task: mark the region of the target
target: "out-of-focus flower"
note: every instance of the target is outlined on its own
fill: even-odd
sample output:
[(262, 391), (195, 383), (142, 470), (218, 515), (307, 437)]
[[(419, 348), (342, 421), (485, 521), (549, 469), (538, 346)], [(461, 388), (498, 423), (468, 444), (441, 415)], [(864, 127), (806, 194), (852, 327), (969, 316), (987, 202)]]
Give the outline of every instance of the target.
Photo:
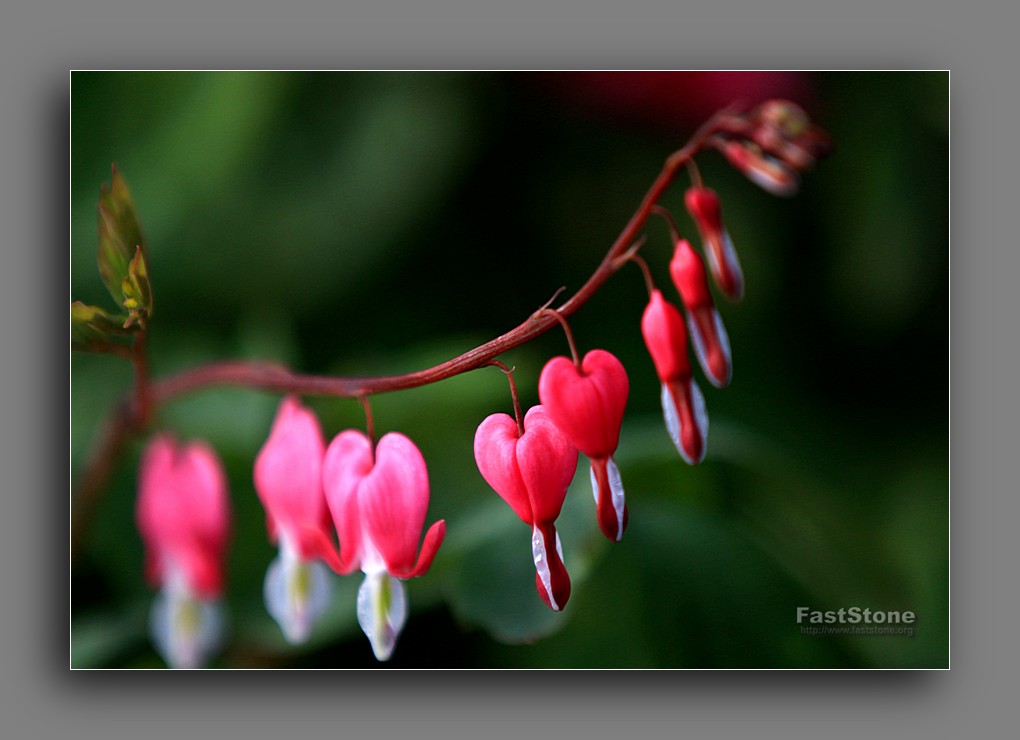
[(587, 353), (578, 368), (568, 357), (560, 356), (548, 360), (541, 373), (539, 383), (539, 397), (549, 417), (577, 449), (590, 458), (593, 492), (597, 505), (598, 522), (604, 534), (615, 542), (622, 538), (628, 519), (623, 483), (613, 457), (618, 445), (623, 415), (629, 391), (629, 381), (622, 363), (608, 351), (596, 349)]
[(524, 417), (522, 434), (515, 419), (504, 413), (490, 415), (479, 426), (474, 437), (474, 454), (479, 470), (486, 481), (511, 507), (521, 520), (532, 527), (532, 549), (536, 572), (536, 587), (540, 596), (551, 609), (561, 611), (570, 596), (570, 580), (562, 559), (562, 547), (554, 523), (560, 512), (570, 483), (576, 470), (578, 451), (549, 418), (544, 408), (540, 405), (531, 408)]
[(144, 451), (140, 467), (136, 519), (146, 550), (146, 574), (151, 584), (161, 589), (150, 615), (150, 630), (155, 646), (169, 666), (176, 668), (198, 668), (220, 644), (223, 628), (219, 599), (222, 593), (224, 562), (229, 533), (229, 503), (225, 473), (214, 451), (202, 441), (179, 445), (171, 434), (163, 433), (153, 437)]
[(712, 140), (712, 144), (723, 153), (732, 165), (761, 187), (776, 195), (787, 196), (794, 194), (800, 186), (800, 173), (810, 170), (819, 158), (828, 155), (832, 149), (831, 139), (825, 131), (811, 122), (801, 107), (786, 99), (770, 99), (746, 112), (732, 114), (726, 117), (720, 131)]
[(256, 458), (254, 469), (254, 486), (265, 509), (270, 539), (279, 544), (279, 553), (267, 570), (264, 593), (267, 609), (279, 624), (289, 642), (297, 644), (307, 640), (316, 621), (328, 606), (331, 590), (330, 577), (320, 558), (335, 568), (339, 567), (338, 557), (330, 539), (332, 526), (322, 484), (322, 463), (325, 453), (325, 445), (318, 419), (293, 396), (286, 396), (280, 404), (269, 436)]
[(665, 131), (698, 125), (718, 110), (740, 100), (750, 106), (770, 98), (788, 98), (808, 104), (812, 96), (811, 73), (791, 71), (724, 71), (607, 71), (553, 72), (527, 76), (529, 81), (537, 81), (560, 98), (615, 120), (641, 123)]
[(428, 570), (445, 534), (445, 521), (439, 520), (429, 528), (419, 549), (429, 498), (429, 481), (424, 457), (410, 439), (399, 433), (384, 434), (374, 451), (368, 437), (359, 431), (347, 430), (336, 436), (327, 449), (323, 467), (323, 478), (328, 505), (340, 539), (340, 571), (347, 573), (359, 568), (366, 576), (358, 592), (357, 616), (378, 660), (387, 660), (391, 655), (407, 617), (406, 594), (401, 580), (422, 575)]

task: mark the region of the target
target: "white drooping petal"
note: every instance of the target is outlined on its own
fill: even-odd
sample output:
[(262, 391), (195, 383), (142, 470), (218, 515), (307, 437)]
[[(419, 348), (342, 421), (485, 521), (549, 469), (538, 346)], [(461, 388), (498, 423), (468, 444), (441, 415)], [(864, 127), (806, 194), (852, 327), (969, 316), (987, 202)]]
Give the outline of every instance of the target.
[(293, 644), (301, 644), (309, 638), (315, 624), (328, 607), (332, 588), (327, 568), (319, 561), (303, 562), (292, 549), (285, 546), (269, 566), (264, 585), (264, 599), (268, 611), (281, 628), (287, 641)]
[[(532, 539), (533, 557), (536, 569), (549, 601), (549, 607), (558, 612), (561, 608), (554, 598), (547, 552), (547, 544), (544, 536), (538, 527), (534, 527)], [(562, 561), (562, 549), (558, 532), (555, 545)]]
[(223, 634), (223, 621), (220, 604), (212, 600), (200, 600), (179, 589), (165, 587), (155, 598), (149, 621), (150, 635), (158, 653), (171, 668), (190, 669), (201, 667), (209, 656), (221, 645)]
[(609, 457), (607, 463), (607, 468), (613, 507), (617, 517), (618, 525), (618, 539), (621, 537), (624, 530), (624, 518), (626, 509), (625, 504), (625, 494), (621, 476), (613, 458)]
[(738, 295), (734, 297), (739, 300), (743, 294), (744, 279), (741, 265), (733, 244), (732, 240), (728, 231), (724, 230), (722, 234), (722, 243), (724, 259), (733, 277), (738, 290)]
[(662, 383), (661, 388), (661, 402), (666, 429), (677, 450), (686, 462), (692, 463), (683, 447), (681, 439), (681, 423), (671, 391), (667, 383)]
[(390, 576), (385, 572), (367, 573), (359, 589), (357, 600), (357, 612), (358, 622), (369, 639), (376, 658), (381, 662), (389, 659), (407, 618), (406, 596), (403, 584), (399, 579)]
[[(617, 541), (622, 535), (624, 530), (625, 502), (625, 493), (620, 472), (611, 455), (606, 461), (607, 473), (610, 487), (611, 501), (617, 521)], [(600, 494), (598, 482), (593, 462), (590, 467), (590, 477), (593, 495), (597, 505), (600, 499)]]
[(725, 327), (717, 310), (713, 306), (710, 310), (720, 350), (725, 360), (728, 373), (726, 377), (719, 377), (713, 374), (708, 357), (707, 343), (700, 329), (699, 322), (695, 320), (693, 311), (688, 313), (688, 328), (697, 359), (706, 376), (715, 387), (723, 387), (729, 382), (732, 371), (732, 362), (730, 342)]
[(666, 383), (662, 383), (661, 401), (666, 429), (677, 450), (686, 463), (693, 465), (699, 463), (704, 459), (707, 444), (708, 424), (709, 420), (704, 395), (692, 377), (689, 381), (692, 406), (692, 416), (702, 443), (700, 456), (695, 460), (686, 450), (682, 441), (682, 427), (680, 418), (672, 392)]

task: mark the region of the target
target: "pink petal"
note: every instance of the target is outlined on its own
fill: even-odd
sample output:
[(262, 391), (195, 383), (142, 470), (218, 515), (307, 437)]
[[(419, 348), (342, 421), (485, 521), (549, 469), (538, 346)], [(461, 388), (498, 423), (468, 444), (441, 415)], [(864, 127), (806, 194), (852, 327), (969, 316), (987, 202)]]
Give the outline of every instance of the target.
[(674, 255), (670, 263), (670, 270), (671, 276), (685, 306), (689, 312), (701, 307), (714, 305), (709, 288), (703, 261), (686, 239), (682, 239), (677, 242)]
[(400, 578), (409, 578), (424, 575), (429, 569), (435, 556), (445, 537), (446, 527), (445, 520), (437, 520), (426, 532), (417, 561), (413, 569), (407, 573), (396, 572), (392, 574)]
[(521, 520), (528, 524), (532, 524), (534, 520), (527, 489), (521, 476), (517, 461), (518, 433), (516, 421), (507, 414), (498, 413), (489, 416), (479, 425), (474, 438), (474, 454), (476, 463), (483, 478), (510, 506)]
[(576, 471), (578, 451), (550, 419), (544, 407), (537, 405), (528, 410), (524, 420), (525, 432), (518, 442), (516, 448), (516, 461), (524, 487), (530, 500), (530, 507), (535, 523), (552, 522), (559, 516), (567, 490)]
[(152, 438), (143, 455), (139, 477), (139, 495), (136, 507), (136, 520), (147, 550), (146, 561), (147, 576), (155, 585), (163, 582), (170, 566), (182, 569), (193, 592), (203, 597), (216, 596), (222, 589), (222, 571), (229, 531), (229, 501), (225, 474), (215, 453), (204, 443), (196, 442), (180, 447), (170, 434), (162, 434)]
[[(272, 515), (275, 526), (286, 531), (315, 527), (325, 530), (328, 523), (328, 511), (322, 484), (322, 464), (325, 453), (325, 445), (319, 423), (315, 415), (292, 396), (287, 396), (282, 401), (277, 412), (270, 435), (257, 456), (254, 468), (254, 481), (256, 490), (267, 512)], [(301, 552), (304, 558), (312, 555), (308, 552)]]
[(619, 360), (607, 351), (595, 349), (587, 353), (582, 362), (583, 375), (567, 357), (553, 357), (544, 367), (539, 380), (539, 395), (549, 417), (579, 450), (590, 457), (603, 457), (612, 453), (618, 445), (620, 427), (629, 389), (626, 372)]
[(360, 567), (364, 556), (361, 517), (358, 492), (362, 481), (370, 474), (373, 468), (373, 456), (370, 442), (364, 434), (355, 430), (347, 430), (337, 435), (327, 449), (323, 464), (323, 482), (326, 498), (340, 541), (340, 566), (337, 572), (348, 573)]
[(370, 540), (384, 561), (390, 573), (413, 571), (429, 499), (429, 485), (426, 465), (423, 457), (412, 441), (402, 434), (392, 432), (383, 436), (377, 447), (375, 468), (362, 480), (358, 494), (364, 535)]
[(687, 331), (683, 316), (675, 306), (664, 299), (660, 291), (655, 289), (643, 314), (641, 326), (644, 339), (655, 366), (658, 377), (663, 381), (670, 381), (690, 376), (691, 371), (687, 348)]

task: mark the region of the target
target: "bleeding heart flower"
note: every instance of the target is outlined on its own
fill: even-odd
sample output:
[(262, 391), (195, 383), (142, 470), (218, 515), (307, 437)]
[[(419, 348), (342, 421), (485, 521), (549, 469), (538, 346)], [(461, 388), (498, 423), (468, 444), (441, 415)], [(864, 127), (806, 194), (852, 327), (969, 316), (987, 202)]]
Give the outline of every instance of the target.
[(685, 196), (685, 204), (699, 230), (708, 258), (709, 266), (716, 283), (728, 298), (737, 302), (743, 297), (744, 281), (741, 267), (730, 236), (723, 223), (718, 196), (713, 190), (701, 187), (693, 187), (688, 190)]
[(687, 311), (688, 326), (698, 361), (709, 380), (715, 387), (723, 388), (730, 382), (732, 371), (731, 353), (728, 336), (711, 296), (702, 259), (693, 249), (687, 239), (680, 239), (677, 243), (673, 259), (670, 264), (671, 275)]
[(708, 421), (704, 398), (692, 376), (687, 350), (687, 331), (680, 310), (665, 300), (659, 290), (654, 290), (642, 318), (642, 332), (662, 386), (661, 401), (667, 430), (681, 456), (690, 464), (698, 464), (705, 456)]
[(559, 515), (569, 486), (576, 470), (578, 451), (549, 418), (544, 408), (540, 405), (531, 408), (524, 417), (522, 434), (515, 420), (507, 414), (500, 413), (491, 415), (480, 424), (474, 437), (474, 454), (479, 470), (486, 481), (511, 507), (521, 520), (532, 527), (532, 549), (536, 570), (536, 588), (543, 601), (555, 611), (562, 610), (570, 595), (570, 579), (562, 560), (562, 545), (553, 523)]
[(254, 469), (254, 485), (265, 510), (270, 539), (279, 544), (279, 554), (270, 565), (265, 579), (264, 594), (267, 609), (281, 627), (288, 641), (297, 644), (307, 640), (315, 623), (328, 607), (331, 591), (329, 575), (320, 558), (338, 570), (339, 559), (331, 540), (331, 523), (322, 483), (322, 463), (325, 453), (325, 444), (317, 417), (293, 396), (287, 396), (280, 404), (269, 436), (256, 458)]
[(613, 457), (618, 445), (623, 415), (629, 391), (629, 383), (625, 369), (617, 358), (606, 350), (596, 349), (586, 353), (579, 369), (569, 358), (558, 356), (548, 361), (541, 373), (539, 383), (539, 397), (549, 417), (574, 446), (590, 458), (592, 483), (600, 528), (609, 539), (619, 541), (625, 531), (628, 515), (622, 481)]
[(172, 435), (165, 433), (154, 436), (145, 449), (140, 466), (136, 521), (146, 548), (146, 573), (150, 582), (162, 590), (154, 604), (150, 619), (150, 631), (158, 651), (172, 668), (192, 668), (200, 666), (208, 655), (218, 647), (222, 636), (222, 618), (218, 601), (223, 589), (223, 570), (229, 531), (229, 504), (226, 477), (217, 456), (210, 447), (198, 441), (179, 446)]
[(429, 482), (424, 458), (411, 440), (397, 432), (383, 435), (374, 453), (368, 437), (359, 431), (347, 430), (336, 436), (327, 449), (323, 467), (323, 479), (328, 505), (340, 539), (341, 572), (347, 573), (360, 568), (366, 577), (358, 592), (358, 621), (370, 640), (377, 659), (388, 660), (407, 617), (405, 589), (400, 580), (422, 575), (428, 570), (445, 534), (445, 521), (439, 520), (428, 529), (419, 553), (419, 543), (429, 500)]

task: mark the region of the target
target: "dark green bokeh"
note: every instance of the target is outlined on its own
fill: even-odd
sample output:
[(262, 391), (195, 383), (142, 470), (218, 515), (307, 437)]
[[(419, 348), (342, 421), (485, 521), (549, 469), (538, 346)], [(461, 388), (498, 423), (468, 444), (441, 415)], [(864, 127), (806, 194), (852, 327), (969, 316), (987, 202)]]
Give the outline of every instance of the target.
[[(408, 584), (412, 614), (390, 667), (945, 667), (948, 663), (948, 74), (941, 73), (839, 73), (799, 76), (812, 116), (831, 132), (838, 147), (791, 200), (774, 198), (737, 175), (714, 153), (699, 159), (705, 179), (717, 190), (748, 281), (744, 303), (720, 305), (734, 349), (734, 381), (724, 392), (701, 380), (711, 418), (708, 459), (695, 469), (682, 464), (662, 429), (656, 379), (638, 330), (646, 297), (638, 270), (624, 269), (570, 322), (582, 350), (601, 345), (623, 359), (633, 384), (618, 459), (627, 488), (632, 528), (613, 546), (598, 534), (583, 461), (559, 523), (575, 590), (564, 614), (550, 613), (535, 594), (528, 530), (477, 474), (471, 451), (474, 428), (488, 413), (511, 410), (505, 379), (495, 368), (373, 400), (377, 430), (402, 430), (419, 444), (429, 464), (433, 492), (428, 521), (447, 519), (449, 535), (429, 575)], [(274, 359), (304, 371), (357, 375), (394, 374), (433, 365), (514, 327), (564, 285), (573, 292), (598, 264), (670, 151), (682, 144), (698, 120), (656, 120), (579, 101), (542, 75), (477, 73), (74, 73), (72, 77), (72, 298), (105, 307), (109, 299), (96, 271), (95, 202), (114, 161), (128, 180), (148, 242), (156, 308), (151, 330), (152, 370), (159, 376), (207, 361), (236, 357)], [(262, 578), (273, 553), (251, 482), (251, 464), (268, 431), (278, 398), (247, 390), (209, 390), (162, 408), (160, 423), (182, 436), (207, 438), (229, 467), (234, 521), (227, 596), (232, 638), (215, 667), (369, 667), (377, 664), (353, 617), (357, 577), (337, 579), (337, 600), (309, 646), (288, 648), (261, 603)], [(72, 573), (72, 665), (146, 667), (161, 665), (144, 634), (151, 595), (141, 578), (142, 547), (132, 521), (139, 442), (118, 463)], [(106, 413), (131, 384), (131, 369), (118, 357), (72, 356), (72, 467), (77, 474)], [(914, 637), (802, 636), (794, 619), (797, 606), (915, 611), (919, 619)], [(567, 351), (561, 332), (554, 332), (507, 354), (526, 405), (536, 403), (538, 374), (547, 357)], [(363, 421), (356, 401), (310, 399), (329, 435)], [(666, 231), (653, 221), (644, 253), (668, 295)], [(690, 236), (679, 182), (665, 199)]]

